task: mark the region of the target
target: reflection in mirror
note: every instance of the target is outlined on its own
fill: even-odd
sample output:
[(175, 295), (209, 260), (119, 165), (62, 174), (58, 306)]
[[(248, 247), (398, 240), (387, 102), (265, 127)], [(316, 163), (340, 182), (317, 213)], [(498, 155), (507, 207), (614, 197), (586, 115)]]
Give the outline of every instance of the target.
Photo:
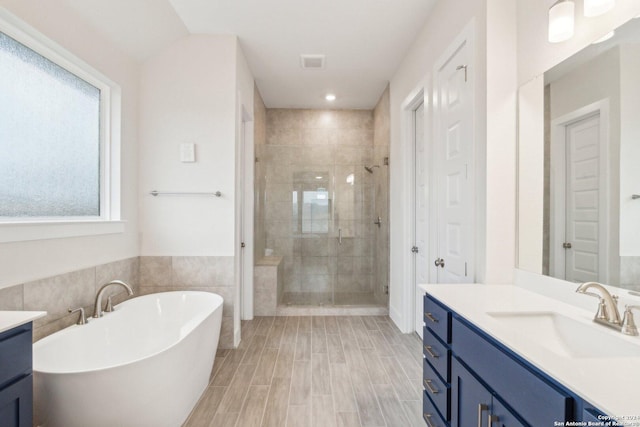
[[(538, 149), (523, 144), (544, 144), (540, 159), (543, 164), (538, 167), (523, 166), (527, 159), (519, 158), (520, 171), (519, 206), (522, 211), (526, 197), (532, 197), (525, 190), (542, 184), (541, 199), (533, 201), (535, 215), (520, 215), (519, 238), (526, 238), (534, 229), (542, 241), (537, 247), (538, 254), (528, 254), (526, 250), (520, 250), (519, 267), (574, 282), (596, 281), (630, 289), (640, 290), (640, 200), (633, 197), (640, 192), (640, 19), (633, 19), (617, 30), (614, 37), (601, 43), (591, 45), (545, 73), (543, 83), (538, 83), (537, 90), (544, 92), (538, 112), (535, 108), (520, 108), (520, 154)], [(527, 137), (523, 128), (532, 124), (532, 117), (544, 121), (537, 138)], [(532, 90), (524, 88), (520, 97), (522, 103), (524, 93)]]

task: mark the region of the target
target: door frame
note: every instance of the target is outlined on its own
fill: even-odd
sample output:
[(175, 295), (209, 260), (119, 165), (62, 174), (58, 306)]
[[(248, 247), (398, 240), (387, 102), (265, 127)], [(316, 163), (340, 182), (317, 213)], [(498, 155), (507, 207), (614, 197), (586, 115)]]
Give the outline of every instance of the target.
[[(429, 77), (428, 75), (422, 79), (403, 101), (400, 112), (403, 164), (397, 168), (403, 171), (403, 183), (402, 190), (408, 201), (408, 209), (404, 210), (403, 218), (389, 218), (393, 222), (400, 222), (402, 231), (401, 238), (402, 242), (401, 250), (397, 257), (401, 260), (403, 282), (395, 286), (390, 286), (390, 294), (389, 315), (403, 333), (415, 331), (416, 302), (417, 294), (415, 287), (415, 272), (414, 263), (415, 257), (410, 250), (415, 241), (415, 192), (414, 188), (415, 180), (415, 162), (413, 158), (415, 150), (415, 131), (414, 110), (423, 102), (425, 107), (425, 142), (428, 148), (429, 108), (429, 103), (427, 98)], [(400, 306), (396, 308), (391, 303), (396, 292), (400, 292), (402, 296)], [(391, 168), (396, 168), (395, 163), (391, 162)], [(394, 257), (393, 252), (389, 256)], [(393, 277), (392, 271), (389, 276)]]
[[(430, 116), (429, 111), (429, 106), (425, 88), (423, 86), (404, 107), (405, 122), (408, 126), (407, 133), (410, 138), (411, 142), (410, 146), (413, 160), (410, 163), (411, 187), (412, 190), (410, 199), (411, 209), (410, 234), (413, 246), (417, 246), (417, 226), (416, 209), (418, 202), (416, 195), (417, 194), (416, 177), (416, 118), (417, 110), (423, 105), (423, 142), (427, 159), (425, 159), (425, 187), (429, 193), (430, 187), (430, 165), (427, 161), (429, 157), (428, 153), (430, 148), (428, 137), (430, 127), (428, 120)], [(410, 258), (411, 266), (410, 274), (413, 296), (413, 314), (411, 317), (412, 324), (415, 325), (415, 331), (422, 339), (422, 328), (418, 326), (419, 319), (422, 320), (421, 309), (421, 303), (418, 295), (422, 293), (417, 288), (416, 267), (417, 256), (413, 252)], [(427, 207), (427, 224), (430, 223), (430, 213)], [(426, 231), (425, 241), (429, 241), (429, 230)], [(429, 250), (426, 248), (421, 248), (421, 250)]]
[[(600, 116), (600, 175), (599, 184), (601, 189), (606, 189), (608, 195), (610, 188), (609, 177), (609, 163), (610, 159), (609, 138), (610, 112), (609, 97), (580, 108), (551, 121), (550, 160), (550, 186), (549, 257), (549, 276), (565, 279), (565, 250), (560, 249), (565, 240), (566, 210), (566, 131), (567, 126), (597, 114)], [(609, 270), (608, 266), (609, 252), (608, 224), (610, 208), (610, 202), (603, 191), (599, 193), (599, 204), (602, 208), (599, 221), (599, 250), (600, 254), (599, 261), (600, 280), (607, 283), (609, 278)], [(565, 215), (559, 215), (562, 211)]]
[[(252, 113), (253, 109), (253, 99), (245, 96), (238, 88), (236, 95), (235, 135), (236, 139), (235, 154), (235, 221), (234, 268), (235, 282), (233, 324), (234, 348), (239, 345), (241, 338), (241, 320), (249, 320), (253, 318), (253, 285), (254, 211), (254, 125)], [(244, 238), (245, 248), (240, 247)]]

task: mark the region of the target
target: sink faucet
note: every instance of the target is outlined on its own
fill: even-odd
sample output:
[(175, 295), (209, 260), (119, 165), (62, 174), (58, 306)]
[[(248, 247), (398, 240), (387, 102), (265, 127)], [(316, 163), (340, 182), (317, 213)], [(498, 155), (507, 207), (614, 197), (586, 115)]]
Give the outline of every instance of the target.
[[(621, 320), (619, 311), (617, 305), (617, 301), (618, 297), (609, 293), (605, 287), (598, 283), (594, 282), (587, 282), (580, 285), (575, 292), (599, 298), (599, 304), (597, 312), (593, 321), (619, 330), (621, 329)], [(588, 291), (591, 288), (598, 290), (600, 294)]]
[(102, 297), (106, 289), (107, 288), (112, 285), (118, 285), (123, 287), (126, 289), (129, 296), (133, 295), (133, 291), (131, 287), (123, 281), (118, 280), (114, 280), (107, 283), (100, 288), (97, 294), (94, 307), (94, 313), (93, 318), (99, 318), (103, 316), (102, 303)]

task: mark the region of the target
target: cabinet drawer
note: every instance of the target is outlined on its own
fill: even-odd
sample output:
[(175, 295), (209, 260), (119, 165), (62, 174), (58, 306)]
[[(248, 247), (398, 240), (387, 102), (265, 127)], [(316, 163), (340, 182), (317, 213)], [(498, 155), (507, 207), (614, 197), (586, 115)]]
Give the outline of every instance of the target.
[(449, 310), (433, 299), (429, 296), (425, 294), (424, 301), (424, 324), (437, 336), (445, 343), (451, 343), (451, 314)]
[(476, 375), (484, 380), (491, 389), (498, 395), (508, 399), (509, 404), (526, 422), (534, 426), (553, 426), (554, 422), (571, 420), (573, 416), (573, 400), (571, 396), (556, 387), (526, 366), (513, 355), (498, 347), (455, 316), (452, 321), (452, 349), (454, 354), (472, 368)]
[(438, 339), (435, 336), (428, 328), (424, 328), (423, 333), (423, 352), (425, 359), (437, 372), (445, 382), (450, 382), (450, 349)]
[(449, 384), (443, 382), (441, 378), (437, 375), (431, 366), (424, 360), (423, 373), (423, 387), (425, 392), (431, 399), (434, 405), (446, 420), (450, 420), (450, 406), (451, 390)]
[(447, 427), (448, 425), (436, 409), (433, 403), (427, 395), (423, 392), (423, 417), (428, 427)]
[(0, 335), (0, 389), (8, 383), (20, 376), (31, 372), (32, 362), (32, 340), (31, 325), (29, 324), (5, 332)]

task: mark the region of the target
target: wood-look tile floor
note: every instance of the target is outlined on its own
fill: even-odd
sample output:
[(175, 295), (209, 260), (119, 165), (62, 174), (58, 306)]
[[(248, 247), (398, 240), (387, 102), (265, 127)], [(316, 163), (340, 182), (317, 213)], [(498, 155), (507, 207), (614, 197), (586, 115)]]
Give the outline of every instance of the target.
[(184, 426), (189, 427), (249, 427), (253, 426), (292, 427), (312, 427), (425, 426), (422, 417), (422, 359), (421, 342), (416, 334), (403, 335), (387, 316), (371, 316), (327, 317), (261, 317), (242, 323), (242, 343), (238, 349), (218, 351), (208, 387)]

